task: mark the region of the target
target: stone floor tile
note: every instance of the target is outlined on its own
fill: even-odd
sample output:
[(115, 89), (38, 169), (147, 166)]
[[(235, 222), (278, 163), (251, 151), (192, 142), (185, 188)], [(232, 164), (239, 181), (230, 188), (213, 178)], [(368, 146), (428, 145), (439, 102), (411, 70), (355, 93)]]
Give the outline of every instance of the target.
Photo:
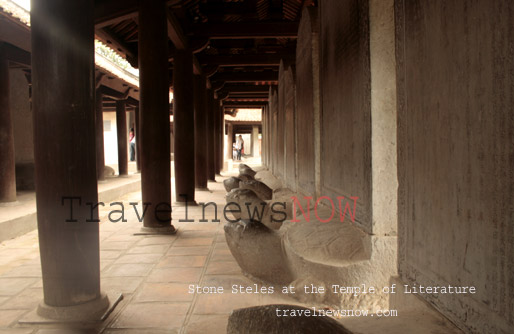
[(213, 238), (211, 237), (205, 237), (207, 238), (201, 237), (203, 238), (179, 238), (174, 244), (174, 246), (180, 247), (197, 246), (210, 246), (213, 242)]
[(193, 315), (190, 320), (185, 330), (185, 334), (203, 334), (207, 333), (218, 334), (225, 334), (228, 322), (228, 315)]
[(168, 235), (164, 236), (139, 236), (140, 240), (137, 242), (137, 246), (154, 245), (169, 245), (174, 243), (177, 238), (175, 235)]
[(113, 330), (107, 330), (102, 333), (103, 334), (177, 334), (179, 333), (179, 329), (166, 330), (152, 329), (144, 330), (146, 329), (115, 329)]
[(213, 253), (213, 255), (230, 255), (232, 254), (229, 248), (227, 246), (226, 248), (222, 247), (215, 246)]
[(225, 290), (230, 292), (232, 286), (234, 285), (248, 287), (250, 286), (253, 287), (255, 283), (253, 281), (241, 274), (237, 275), (204, 275), (202, 282), (202, 286), (210, 286), (223, 287)]
[(30, 334), (34, 333), (34, 329), (32, 328), (10, 328), (8, 329), (0, 329), (0, 334)]
[(234, 261), (224, 261), (220, 262), (211, 262), (208, 264), (206, 274), (211, 275), (217, 275), (215, 274), (224, 275), (241, 274), (241, 269), (238, 264)]
[(205, 294), (199, 295), (194, 309), (192, 313), (196, 315), (203, 314), (228, 314), (234, 309), (259, 305), (259, 297), (255, 294), (247, 294), (243, 295), (237, 294), (233, 294), (229, 291), (226, 291), (221, 294)]
[(191, 230), (187, 230), (182, 232), (178, 235), (179, 237), (180, 238), (211, 238), (216, 236), (216, 231), (205, 231)]
[(194, 246), (192, 247), (172, 247), (168, 250), (167, 255), (207, 255), (210, 251), (210, 246)]
[(43, 292), (42, 288), (29, 288), (24, 290), (19, 294), (11, 298), (6, 302), (0, 305), (0, 309), (11, 309), (9, 310), (21, 309), (30, 310), (36, 307), (43, 299)]
[(1, 296), (0, 299), (0, 307), (8, 300), (12, 297), (5, 296)]
[(26, 310), (0, 310), (0, 327), (7, 327), (17, 321), (20, 316), (21, 316), (28, 311)]
[(135, 302), (188, 302), (193, 301), (194, 293), (189, 293), (188, 286), (189, 288), (189, 284), (183, 283), (145, 283), (137, 295), (134, 299)]
[(17, 294), (26, 288), (33, 284), (38, 280), (35, 278), (0, 278), (0, 296), (12, 296)]
[(149, 264), (158, 262), (162, 255), (158, 254), (131, 254), (127, 255), (124, 255), (117, 259), (114, 263), (117, 264), (126, 264), (130, 263), (137, 264)]
[(146, 280), (147, 282), (164, 283), (174, 282), (193, 283), (198, 282), (201, 276), (203, 269), (201, 268), (155, 268), (148, 276)]
[(107, 238), (104, 242), (132, 242), (130, 243), (137, 241), (137, 238), (139, 237), (132, 235), (134, 234), (124, 234), (114, 233), (114, 234)]
[(127, 254), (164, 254), (169, 249), (170, 245), (171, 244), (158, 244), (156, 245), (146, 245), (136, 246), (127, 251)]
[(220, 252), (215, 252), (212, 256), (210, 260), (210, 261), (214, 262), (227, 261), (235, 261), (235, 259), (231, 253), (229, 252), (228, 254)]
[(227, 244), (225, 243), (216, 243), (215, 246), (215, 250), (218, 251), (230, 251), (230, 250)]
[(104, 277), (133, 277), (146, 276), (150, 271), (153, 265), (151, 264), (114, 264), (108, 268), (103, 274)]
[(135, 291), (143, 281), (145, 279), (142, 277), (102, 277), (101, 282), (101, 287), (104, 292), (113, 292), (130, 293), (134, 293)]
[(100, 259), (103, 260), (115, 259), (119, 257), (121, 253), (119, 250), (101, 250), (100, 253)]
[(135, 242), (133, 241), (129, 242), (129, 241), (105, 241), (100, 243), (100, 249), (103, 250), (126, 250)]
[(207, 256), (166, 256), (157, 266), (158, 268), (167, 267), (203, 267), (205, 263)]
[(139, 328), (146, 329), (176, 329), (182, 326), (185, 316), (189, 307), (189, 303), (134, 303), (127, 306), (113, 323), (110, 327), (113, 328), (122, 328), (135, 329)]
[(99, 329), (85, 329), (87, 328), (81, 329), (61, 328), (49, 328), (47, 329), (41, 329), (36, 332), (36, 334), (98, 334), (102, 331)]
[(101, 260), (100, 263), (100, 270), (103, 271), (115, 261), (113, 260)]
[(14, 268), (7, 272), (2, 274), (2, 277), (41, 277), (42, 275), (41, 270), (41, 266), (39, 265), (25, 265)]

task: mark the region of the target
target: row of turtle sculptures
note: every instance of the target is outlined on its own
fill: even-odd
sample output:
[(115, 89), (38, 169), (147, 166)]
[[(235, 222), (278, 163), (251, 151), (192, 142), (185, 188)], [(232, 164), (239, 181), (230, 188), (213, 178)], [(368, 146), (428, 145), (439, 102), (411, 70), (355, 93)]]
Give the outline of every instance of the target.
[[(224, 181), (224, 186), (227, 192), (226, 198), (228, 210), (234, 217), (224, 227), (227, 243), (232, 254), (245, 274), (264, 282), (287, 285), (294, 281), (294, 276), (287, 262), (287, 258), (283, 249), (280, 228), (285, 220), (290, 219), (292, 215), (291, 192), (285, 189), (278, 188), (274, 190), (263, 182), (256, 179), (256, 172), (245, 164), (239, 164), (239, 176), (229, 178)], [(352, 333), (336, 321), (327, 317), (300, 316), (296, 317), (276, 317), (278, 313), (294, 310), (304, 314), (313, 310), (296, 305), (275, 304), (250, 307), (234, 310), (229, 317), (226, 334), (247, 333), (251, 334), (264, 333), (276, 334), (283, 333), (331, 333), (350, 334)]]
[(224, 186), (227, 191), (226, 200), (232, 214), (236, 220), (242, 219), (245, 223), (252, 221), (258, 221), (270, 229), (277, 230), (281, 227), (283, 222), (288, 219), (292, 219), (293, 207), (291, 199), (292, 192), (286, 189), (279, 188), (275, 189), (271, 189), (268, 185), (261, 181), (256, 179), (256, 172), (251, 168), (244, 164), (239, 164), (239, 175), (224, 180)]
[(233, 217), (224, 227), (227, 243), (232, 254), (245, 274), (263, 281), (284, 284), (291, 282), (294, 278), (288, 266), (282, 247), (282, 242), (279, 230), (284, 220), (288, 218), (287, 201), (282, 202), (278, 199), (273, 197), (274, 193), (272, 189), (261, 181), (255, 179), (256, 172), (245, 164), (239, 164), (239, 176), (223, 180), (226, 191), (227, 212), (231, 213)]

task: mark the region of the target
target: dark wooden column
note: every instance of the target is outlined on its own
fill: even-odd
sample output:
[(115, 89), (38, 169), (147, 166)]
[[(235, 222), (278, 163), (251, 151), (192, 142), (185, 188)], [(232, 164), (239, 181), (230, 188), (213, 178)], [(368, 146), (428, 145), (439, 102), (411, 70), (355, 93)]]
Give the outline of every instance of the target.
[(194, 114), (195, 154), (195, 186), (199, 189), (206, 190), (207, 188), (208, 175), (207, 166), (207, 117), (206, 118), (207, 110), (207, 105), (206, 100), (207, 96), (206, 87), (206, 81), (205, 76), (195, 75), (194, 80), (195, 87), (194, 88)]
[(164, 233), (172, 233), (176, 230), (171, 224), (171, 175), (170, 150), (168, 75), (168, 59), (167, 48), (168, 44), (167, 31), (166, 6), (164, 1), (141, 1), (139, 13), (139, 55), (140, 77), (140, 125), (141, 131), (140, 141), (142, 196), (143, 203), (149, 203), (154, 210), (160, 210), (145, 215), (143, 231), (154, 231)]
[(100, 293), (99, 238), (98, 211), (85, 204), (98, 202), (97, 191), (95, 129), (94, 24), (93, 1), (38, 0), (32, 2), (31, 15), (32, 59), (32, 96), (34, 120), (34, 145), (37, 215), (44, 298), (44, 304), (40, 304), (38, 311), (40, 316), (71, 320), (92, 319), (103, 313), (108, 306), (108, 298)]
[(208, 180), (215, 181), (215, 142), (214, 138), (215, 134), (214, 127), (215, 129), (214, 104), (214, 94), (212, 90), (208, 88), (207, 93), (207, 136), (208, 140), (207, 147), (208, 151), (207, 152)]
[(233, 159), (233, 127), (232, 123), (227, 123), (227, 154), (226, 158), (230, 160)]
[(192, 54), (189, 50), (176, 50), (174, 58), (173, 86), (174, 92), (174, 160), (175, 174), (176, 202), (195, 201), (195, 152), (194, 119), (193, 71)]
[(223, 169), (223, 164), (225, 161), (225, 157), (223, 154), (223, 148), (225, 144), (225, 115), (223, 107), (221, 106), (219, 101), (217, 101), (218, 108), (220, 116), (220, 134), (219, 141), (220, 145), (219, 148), (220, 152), (218, 156), (220, 160), (219, 165), (220, 163), (220, 169), (218, 173), (219, 175)]
[(95, 106), (95, 119), (96, 157), (97, 180), (101, 181), (105, 180), (105, 166), (104, 143), (104, 138), (103, 115), (103, 94), (97, 88), (95, 98), (96, 99)]
[(14, 140), (11, 116), (10, 103), (9, 65), (1, 45), (0, 47), (0, 150), (1, 154), (0, 163), (0, 202), (11, 202), (16, 201), (15, 159), (14, 150)]
[(141, 138), (140, 132), (141, 134), (140, 123), (140, 111), (139, 107), (135, 107), (135, 127), (134, 132), (135, 130), (136, 146), (136, 161), (137, 171), (140, 172), (141, 170), (141, 157), (140, 153), (141, 149), (141, 143), (140, 136)]
[(119, 176), (124, 176), (128, 175), (128, 155), (127, 150), (128, 146), (127, 141), (127, 133), (126, 116), (125, 101), (119, 99), (116, 103), (116, 116), (117, 136), (118, 158), (118, 164)]
[(215, 98), (214, 103), (214, 111), (216, 119), (215, 138), (216, 147), (215, 148), (216, 156), (215, 169), (215, 173), (219, 175), (223, 167), (223, 141), (224, 131), (223, 127), (222, 108), (219, 104), (219, 100)]

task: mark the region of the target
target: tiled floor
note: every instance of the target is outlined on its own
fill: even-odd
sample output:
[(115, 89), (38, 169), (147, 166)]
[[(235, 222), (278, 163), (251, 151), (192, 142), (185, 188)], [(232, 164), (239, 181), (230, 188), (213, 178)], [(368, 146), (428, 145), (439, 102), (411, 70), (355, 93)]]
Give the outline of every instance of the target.
[[(225, 222), (222, 211), (225, 193), (220, 177), (216, 183), (209, 182), (209, 191), (197, 192), (197, 202), (215, 202), (218, 206), (218, 217), (222, 222), (211, 222), (215, 217), (211, 207), (206, 208), (205, 217), (209, 222), (199, 222), (203, 217), (202, 206), (188, 207), (187, 216), (196, 222), (178, 222), (184, 219), (186, 208), (178, 207), (173, 209), (174, 225), (179, 231), (175, 236), (148, 236), (134, 235), (141, 226), (134, 211), (127, 203), (140, 201), (140, 193), (131, 193), (120, 199), (125, 205), (127, 222), (112, 223), (108, 221), (108, 206), (100, 212), (102, 222), (100, 226), (101, 285), (104, 292), (122, 292), (124, 298), (107, 320), (93, 328), (80, 329), (80, 333), (224, 333), (229, 313), (236, 308), (261, 304), (285, 302), (292, 303), (288, 298), (279, 295), (231, 294), (231, 285), (254, 286), (254, 282), (244, 276), (231, 254), (224, 239), (223, 226)], [(36, 308), (43, 297), (37, 235), (35, 231), (20, 237), (0, 244), (0, 333), (46, 333), (75, 333), (77, 329), (58, 329), (59, 325), (22, 325), (17, 322)], [(189, 293), (190, 284), (213, 287), (224, 287), (224, 294)]]
[[(54, 324), (36, 325), (19, 324), (19, 320), (27, 320), (42, 300), (43, 296), (37, 232), (35, 231), (0, 244), (0, 334), (72, 334), (76, 333), (93, 334), (149, 334), (174, 333), (187, 334), (225, 333), (229, 314), (233, 309), (257, 305), (281, 303), (301, 304), (278, 291), (272, 295), (232, 293), (232, 286), (254, 287), (256, 283), (244, 276), (230, 252), (226, 243), (223, 228), (225, 221), (222, 210), (225, 202), (225, 192), (221, 182), (224, 178), (218, 177), (217, 182), (208, 184), (210, 192), (200, 191), (196, 193), (198, 203), (213, 202), (217, 204), (217, 218), (211, 204), (203, 216), (202, 206), (187, 207), (187, 217), (195, 222), (180, 222), (186, 218), (186, 207), (173, 207), (173, 225), (178, 228), (178, 234), (170, 236), (150, 236), (134, 235), (142, 226), (129, 202), (141, 202), (140, 192), (131, 193), (117, 200), (125, 203), (126, 222), (112, 223), (108, 221), (109, 206), (102, 208), (100, 230), (101, 286), (103, 292), (123, 294), (123, 299), (105, 321), (95, 325), (75, 325), (65, 327)], [(380, 333), (459, 333), (449, 322), (436, 312), (423, 310), (404, 314), (397, 318), (349, 318), (342, 322), (357, 333), (375, 334)], [(189, 293), (190, 284), (205, 287), (224, 288), (224, 293)], [(218, 218), (221, 222), (212, 222)]]

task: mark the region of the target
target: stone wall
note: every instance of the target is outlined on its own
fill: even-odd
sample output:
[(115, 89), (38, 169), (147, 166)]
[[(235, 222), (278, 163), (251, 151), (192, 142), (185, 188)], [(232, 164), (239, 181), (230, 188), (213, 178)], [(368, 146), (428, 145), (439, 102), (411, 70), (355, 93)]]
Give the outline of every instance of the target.
[(285, 179), (285, 138), (286, 140), (285, 131), (285, 123), (286, 119), (285, 114), (286, 98), (288, 90), (286, 86), (286, 70), (289, 65), (281, 61), (279, 69), (279, 73), (277, 103), (277, 123), (276, 142), (277, 140), (276, 149), (277, 158), (276, 163), (276, 170), (274, 171), (275, 175), (283, 180)]
[(10, 104), (13, 129), (15, 151), (16, 175), (16, 187), (18, 191), (23, 190), (35, 190), (34, 179), (34, 152), (33, 129), (33, 115), (31, 109), (29, 91), (29, 85), (27, 80), (23, 71), (19, 69), (12, 69), (9, 71), (10, 81)]
[(271, 140), (270, 145), (272, 150), (271, 155), (271, 169), (274, 174), (276, 174), (278, 169), (278, 134), (277, 136), (278, 128), (278, 89), (272, 86), (269, 99), (270, 113), (271, 129)]
[(284, 118), (285, 116), (284, 125), (284, 149), (285, 153), (284, 170), (284, 179), (288, 188), (296, 192), (296, 135), (295, 131), (296, 125), (296, 99), (295, 76), (295, 72), (294, 68), (291, 64), (284, 72), (284, 77), (283, 81), (284, 87)]
[(27, 80), (23, 71), (19, 69), (12, 69), (9, 71), (10, 79), (10, 84), (11, 88), (10, 93), (10, 101), (15, 147), (15, 159), (16, 163), (33, 163), (34, 161), (33, 123), (33, 117), (30, 106), (29, 87)]
[(415, 1), (397, 0), (395, 4), (398, 92), (399, 269), (402, 279), (408, 282), (433, 286), (455, 285), (476, 287), (477, 293), (470, 295), (421, 295), (461, 327), (472, 333), (511, 333), (514, 326), (514, 236), (513, 228), (514, 168), (514, 74), (513, 43), (514, 3), (508, 0), (488, 1)]
[(369, 35), (368, 1), (362, 0), (328, 0), (320, 2), (320, 22), (321, 26), (320, 37), (321, 61), (320, 68), (322, 109), (321, 134), (321, 195), (330, 197), (334, 199), (338, 196), (351, 197), (358, 197), (355, 221), (366, 231), (372, 233), (371, 210), (371, 133)]
[(298, 191), (307, 195), (316, 196), (316, 179), (315, 175), (316, 155), (316, 148), (319, 144), (315, 138), (315, 125), (315, 121), (319, 113), (320, 104), (319, 97), (319, 34), (317, 12), (317, 8), (308, 8), (303, 11), (298, 33), (296, 56), (296, 77), (301, 79), (296, 81), (296, 121), (297, 143), (297, 165)]

